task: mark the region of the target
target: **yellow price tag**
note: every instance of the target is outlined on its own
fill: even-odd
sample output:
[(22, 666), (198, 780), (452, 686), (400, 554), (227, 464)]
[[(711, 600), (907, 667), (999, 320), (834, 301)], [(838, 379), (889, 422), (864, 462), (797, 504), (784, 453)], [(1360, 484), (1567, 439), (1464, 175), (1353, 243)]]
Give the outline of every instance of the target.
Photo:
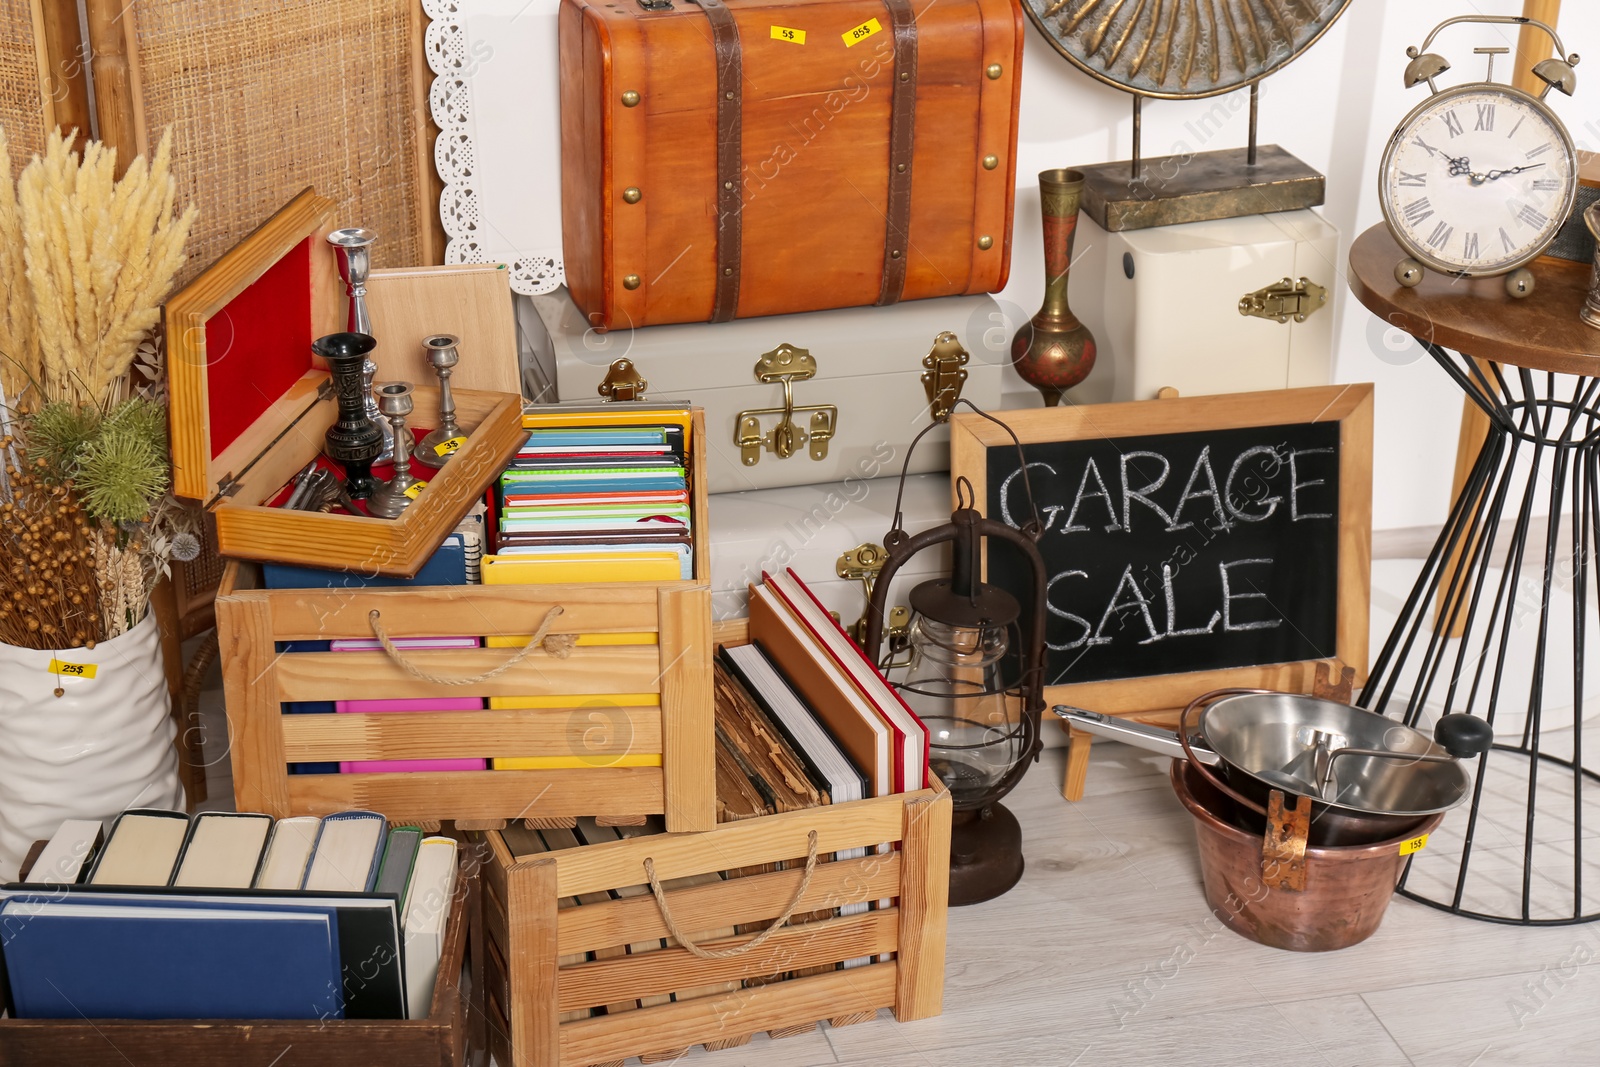
[(804, 45), (806, 42), (806, 30), (775, 26), (770, 27), (770, 35), (772, 39)]
[(882, 26), (876, 18), (872, 18), (840, 35), (846, 47), (850, 47), (882, 31)]
[(1429, 834), (1424, 834), (1402, 842), (1399, 847), (1399, 854), (1402, 856), (1410, 855), (1426, 847), (1429, 838)]
[(458, 436), (446, 440), (435, 446), (434, 450), (437, 455), (443, 457), (453, 455), (468, 439), (464, 436)]
[(404, 490), (404, 495), (412, 500), (416, 499), (428, 483), (424, 481), (420, 481)]
[(95, 678), (97, 671), (97, 665), (65, 662), (52, 658), (48, 667), (48, 673), (64, 676), (87, 678)]

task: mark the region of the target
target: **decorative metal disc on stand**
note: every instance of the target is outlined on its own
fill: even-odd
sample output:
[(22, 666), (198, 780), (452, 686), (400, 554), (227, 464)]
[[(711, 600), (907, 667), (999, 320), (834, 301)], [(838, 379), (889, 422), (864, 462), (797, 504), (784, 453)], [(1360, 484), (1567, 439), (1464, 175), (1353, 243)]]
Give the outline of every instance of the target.
[[(1113, 231), (1312, 207), (1323, 203), (1324, 176), (1276, 145), (1256, 146), (1259, 81), (1293, 60), (1322, 37), (1351, 0), (1023, 0), (1026, 13), (1057, 52), (1090, 77), (1133, 94), (1133, 157), (1129, 161), (1085, 167), (1084, 209), (1104, 230)], [(1145, 98), (1195, 100), (1247, 87), (1250, 91), (1248, 148), (1194, 152), (1148, 160), (1142, 158), (1142, 105)], [(1222, 126), (1209, 115), (1204, 124)]]

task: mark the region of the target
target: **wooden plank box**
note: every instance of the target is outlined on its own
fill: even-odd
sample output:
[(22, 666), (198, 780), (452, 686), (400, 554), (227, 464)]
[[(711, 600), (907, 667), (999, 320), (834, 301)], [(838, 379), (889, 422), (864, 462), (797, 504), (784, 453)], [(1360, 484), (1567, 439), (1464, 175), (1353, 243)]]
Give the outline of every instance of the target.
[[(484, 1043), (482, 999), (484, 989), (479, 852), (470, 844), (462, 848), (455, 905), (447, 922), (439, 977), (427, 1018), (412, 1020), (32, 1020), (0, 1019), (0, 1067), (34, 1067), (45, 1063), (79, 1067), (126, 1067), (130, 1064), (181, 1064), (185, 1067), (326, 1067), (331, 1064), (381, 1064), (385, 1067), (462, 1067), (483, 1062)], [(459, 981), (465, 962), (471, 974), (467, 982)]]
[[(949, 793), (940, 788), (728, 823), (702, 834), (645, 836), (516, 859), (498, 831), (484, 834), (491, 852), (483, 872), (486, 991), (490, 1051), (501, 1067), (582, 1067), (640, 1056), (647, 1062), (673, 1058), (690, 1046), (734, 1047), (762, 1030), (777, 1036), (808, 1031), (824, 1018), (836, 1025), (866, 1020), (887, 1006), (901, 1022), (938, 1015), (942, 1009), (951, 808)], [(802, 863), (812, 830), (818, 834), (818, 855), (865, 846), (866, 857), (819, 863), (794, 914), (805, 915), (850, 904), (891, 900), (893, 904), (857, 914), (791, 924), (745, 955), (708, 962), (677, 946), (630, 954), (620, 949), (669, 937), (658, 903), (648, 892), (561, 909), (562, 899), (643, 885), (647, 856), (663, 884), (715, 872), (735, 873), (666, 892), (669, 909), (684, 932), (748, 924), (764, 929), (789, 906), (803, 880)], [(754, 939), (753, 934), (699, 943), (722, 951)], [(611, 1010), (563, 1022), (562, 1013), (606, 1005)], [(634, 1008), (633, 1002), (679, 992), (676, 1002)], [(875, 962), (838, 970), (827, 965), (863, 957)], [(793, 868), (769, 873), (746, 872), (783, 862)], [(882, 842), (896, 843), (889, 852), (872, 851)], [(719, 990), (685, 998), (683, 990)]]
[[(175, 493), (213, 511), (219, 552), (228, 557), (347, 569), (400, 577), (413, 576), (494, 479), (522, 442), (520, 395), (515, 390), (517, 356), (506, 272), (479, 267), (375, 272), (367, 292), (376, 335), (392, 330), (373, 352), (380, 380), (408, 379), (415, 385), (413, 426), (431, 429), (438, 410), (438, 391), (420, 356), (424, 335), (459, 331), (462, 360), (452, 379), (458, 421), (469, 436), (465, 443), (398, 519), (298, 511), (265, 506), (323, 446), (324, 434), (338, 416), (329, 376), (309, 350), (314, 338), (344, 329), (347, 302), (333, 251), (326, 242), (335, 205), (308, 188), (164, 305)], [(475, 390), (473, 382), (499, 387)], [(417, 333), (421, 320), (433, 325)]]
[[(460, 825), (516, 818), (592, 816), (622, 820), (663, 813), (670, 831), (706, 830), (715, 825), (710, 598), (702, 413), (696, 409), (689, 436), (692, 522), (695, 530), (694, 580), (563, 585), (479, 585), (333, 589), (263, 589), (255, 566), (230, 563), (215, 601), (237, 807), (284, 817), (359, 808), (380, 811), (393, 820), (454, 820)], [(553, 635), (655, 634), (656, 644), (579, 644), (563, 659), (538, 650), (492, 678), (461, 687), (417, 678), (383, 651), (279, 652), (280, 643), (375, 638), (374, 617), (390, 637), (528, 636), (557, 604), (564, 610), (549, 628)], [(285, 702), (529, 695), (572, 697), (571, 706), (532, 709), (404, 713), (285, 714)], [(584, 766), (560, 769), (290, 775), (290, 762), (580, 756)], [(522, 649), (406, 651), (406, 662), (436, 679), (475, 678), (504, 664)], [(659, 694), (659, 706), (621, 707), (606, 698), (615, 694)], [(616, 766), (622, 754), (661, 754), (660, 766)]]

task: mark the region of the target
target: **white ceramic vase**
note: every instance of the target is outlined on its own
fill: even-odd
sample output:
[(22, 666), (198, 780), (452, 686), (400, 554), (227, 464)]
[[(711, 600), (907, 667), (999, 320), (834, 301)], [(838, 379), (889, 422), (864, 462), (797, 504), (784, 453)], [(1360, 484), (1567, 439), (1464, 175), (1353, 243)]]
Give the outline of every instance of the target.
[[(156, 621), (149, 615), (127, 633), (89, 649), (42, 651), (0, 644), (0, 882), (13, 880), (31, 844), (53, 833), (68, 818), (106, 819), (129, 807), (183, 808), (184, 796), (178, 776), (175, 734)], [(52, 660), (63, 664), (65, 673), (52, 673)]]

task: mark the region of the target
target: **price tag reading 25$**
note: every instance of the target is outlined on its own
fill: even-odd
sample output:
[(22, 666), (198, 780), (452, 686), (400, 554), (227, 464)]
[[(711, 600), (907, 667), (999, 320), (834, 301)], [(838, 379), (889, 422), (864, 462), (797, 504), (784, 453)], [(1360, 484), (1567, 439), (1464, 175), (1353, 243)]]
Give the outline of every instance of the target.
[(71, 677), (91, 679), (95, 678), (97, 671), (97, 665), (66, 662), (52, 658), (47, 668), (48, 673), (62, 677)]

